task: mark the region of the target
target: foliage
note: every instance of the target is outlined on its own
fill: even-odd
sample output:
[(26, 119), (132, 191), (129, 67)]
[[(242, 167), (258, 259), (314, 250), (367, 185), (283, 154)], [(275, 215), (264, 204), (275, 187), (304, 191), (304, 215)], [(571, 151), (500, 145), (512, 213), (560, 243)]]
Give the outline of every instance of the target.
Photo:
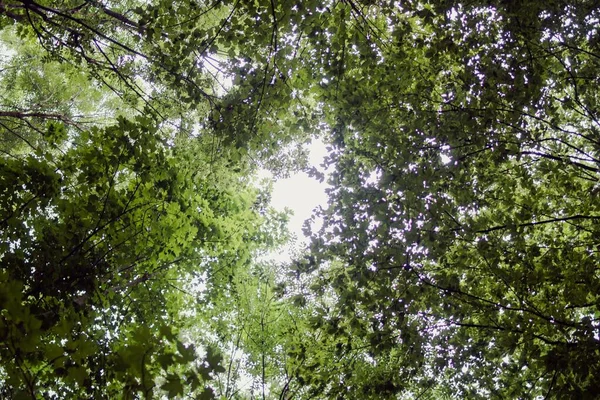
[[(255, 194), (240, 187), (234, 196), (235, 178), (220, 172), (224, 162), (212, 162), (199, 154), (192, 142), (186, 150), (165, 148), (150, 120), (139, 117), (132, 121), (119, 119), (117, 125), (83, 131), (67, 146), (64, 126), (50, 122), (46, 134), (49, 150), (38, 149), (30, 154), (2, 159), (2, 246), (3, 286), (8, 290), (3, 296), (3, 341), (10, 344), (1, 358), (14, 361), (15, 365), (4, 364), (10, 396), (25, 390), (28, 396), (56, 393), (59, 397), (117, 393), (126, 390), (151, 394), (157, 373), (168, 374), (176, 364), (196, 360), (193, 349), (187, 350), (172, 331), (177, 325), (165, 303), (177, 287), (168, 282), (175, 267), (177, 279), (185, 279), (203, 259), (218, 257), (232, 261), (226, 254), (234, 251), (238, 263), (243, 263), (243, 235), (253, 234), (251, 226), (259, 217), (249, 209)], [(192, 390), (203, 382), (191, 370)], [(72, 354), (75, 348), (77, 354), (69, 358), (70, 365), (65, 366), (66, 354)], [(55, 384), (53, 376), (64, 376), (68, 378)], [(168, 349), (178, 343), (177, 352)]]
[[(3, 63), (0, 117), (1, 324), (3, 396), (40, 397), (184, 396), (239, 398), (591, 398), (599, 391), (598, 210), (600, 130), (598, 108), (600, 8), (592, 2), (372, 1), (268, 1), (86, 2), (31, 0), (0, 4), (0, 28), (17, 55)], [(290, 265), (274, 265), (257, 256), (285, 241), (285, 216), (268, 208), (268, 190), (258, 191), (251, 176), (259, 165), (284, 175), (305, 165), (302, 145), (319, 131), (326, 132), (330, 152), (322, 167), (310, 170), (316, 178), (328, 181), (329, 205), (314, 215), (324, 220), (310, 247)], [(203, 338), (204, 353), (188, 345)], [(78, 118), (103, 113), (106, 120)], [(23, 63), (33, 71), (27, 75), (16, 67)]]
[[(541, 2), (510, 3), (494, 7), (472, 2), (408, 6), (386, 17), (395, 23), (390, 29), (374, 4), (372, 22), (382, 33), (381, 45), (359, 54), (345, 54), (345, 69), (335, 96), (329, 96), (332, 146), (328, 164), (336, 168), (330, 179), (330, 207), (319, 214), (326, 220), (322, 231), (314, 233), (313, 246), (317, 258), (316, 297), (331, 291), (333, 300), (319, 314), (323, 320), (315, 328), (327, 334), (330, 352), (344, 368), (312, 384), (334, 397), (349, 391), (356, 398), (375, 392), (377, 398), (395, 398), (397, 393), (437, 397), (442, 392), (461, 398), (593, 397), (598, 389), (598, 220), (600, 216), (595, 195), (599, 181), (597, 92), (598, 60), (598, 8)], [(370, 364), (367, 379), (356, 380), (363, 363)], [(336, 268), (320, 266), (327, 260), (336, 260)], [(332, 362), (328, 360), (317, 367), (325, 370)]]

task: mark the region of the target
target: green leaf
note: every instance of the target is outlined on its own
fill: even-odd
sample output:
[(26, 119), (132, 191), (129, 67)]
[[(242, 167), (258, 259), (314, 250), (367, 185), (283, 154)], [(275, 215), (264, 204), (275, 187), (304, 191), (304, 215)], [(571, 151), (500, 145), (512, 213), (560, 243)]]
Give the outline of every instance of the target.
[(178, 376), (172, 374), (168, 374), (166, 378), (166, 382), (162, 385), (161, 384), (161, 389), (167, 392), (169, 397), (173, 398), (177, 396), (183, 395), (184, 389), (183, 384)]
[(226, 372), (225, 368), (221, 365), (222, 357), (217, 351), (216, 349), (209, 345), (206, 350), (206, 360), (208, 364), (209, 368), (211, 368), (214, 372), (219, 373)]
[(191, 344), (187, 346), (184, 345), (181, 341), (177, 340), (176, 343), (177, 348), (182, 357), (184, 362), (190, 362), (195, 360), (196, 358), (196, 353), (194, 345)]
[(201, 400), (213, 400), (216, 398), (212, 388), (208, 387), (207, 387), (199, 394), (198, 399)]

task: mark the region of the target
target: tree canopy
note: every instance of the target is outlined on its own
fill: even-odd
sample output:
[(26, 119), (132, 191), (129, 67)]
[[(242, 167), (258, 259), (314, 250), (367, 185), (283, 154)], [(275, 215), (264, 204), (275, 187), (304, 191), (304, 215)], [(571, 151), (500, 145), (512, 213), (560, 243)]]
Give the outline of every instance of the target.
[[(600, 390), (600, 108), (600, 6), (591, 1), (314, 1), (44, 1), (0, 2), (0, 395), (9, 398), (118, 398), (281, 399), (594, 398)], [(285, 225), (287, 216), (269, 206), (270, 188), (256, 177), (259, 169), (270, 169), (277, 177), (304, 170), (327, 185), (329, 204), (314, 211), (310, 243), (287, 263), (269, 262), (268, 253), (291, 239)], [(307, 144), (316, 137), (326, 141), (329, 154), (320, 166), (306, 165)]]

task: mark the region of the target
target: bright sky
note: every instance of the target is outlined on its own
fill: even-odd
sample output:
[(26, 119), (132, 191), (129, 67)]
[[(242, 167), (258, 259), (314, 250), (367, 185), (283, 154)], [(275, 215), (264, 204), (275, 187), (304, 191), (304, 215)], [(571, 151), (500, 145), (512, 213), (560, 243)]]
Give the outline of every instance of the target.
[[(274, 183), (271, 205), (278, 210), (282, 210), (287, 207), (294, 212), (288, 224), (289, 229), (292, 234), (295, 234), (298, 240), (298, 245), (306, 244), (308, 242), (303, 233), (302, 228), (304, 221), (310, 217), (314, 209), (319, 205), (324, 207), (327, 203), (327, 197), (325, 193), (326, 182), (321, 183), (317, 180), (308, 176), (305, 172), (301, 172), (295, 174), (288, 178), (279, 180)], [(322, 162), (327, 152), (325, 144), (320, 140), (315, 140), (309, 147), (309, 165), (318, 167)], [(283, 249), (281, 253), (274, 255), (275, 261), (287, 261), (290, 259), (289, 248)]]

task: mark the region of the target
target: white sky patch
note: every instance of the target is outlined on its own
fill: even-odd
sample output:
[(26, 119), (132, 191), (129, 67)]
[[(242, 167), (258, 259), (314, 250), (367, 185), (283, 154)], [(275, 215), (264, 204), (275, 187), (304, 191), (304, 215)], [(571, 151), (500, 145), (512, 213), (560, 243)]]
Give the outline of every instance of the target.
[[(286, 179), (281, 179), (274, 183), (272, 199), (272, 206), (278, 210), (282, 210), (286, 207), (291, 209), (294, 213), (289, 223), (289, 228), (291, 232), (297, 235), (298, 239), (305, 238), (301, 230), (305, 220), (311, 216), (313, 210), (318, 206), (325, 206), (327, 202), (327, 197), (325, 193), (326, 182), (320, 183), (314, 178), (309, 177), (305, 172), (299, 172)], [(325, 144), (320, 139), (312, 142), (309, 148), (309, 165), (317, 167), (321, 164), (327, 152)]]
[[(285, 179), (280, 179), (274, 182), (271, 202), (271, 206), (278, 210), (291, 209), (293, 213), (288, 224), (289, 231), (298, 238), (295, 246), (291, 244), (275, 254), (272, 254), (268, 257), (279, 262), (285, 262), (291, 259), (293, 248), (304, 247), (308, 242), (308, 238), (305, 237), (302, 228), (305, 221), (310, 218), (313, 211), (316, 207), (321, 206), (325, 207), (327, 203), (327, 196), (324, 189), (327, 187), (326, 180), (321, 183), (316, 179), (310, 177), (304, 172), (299, 172)], [(321, 170), (319, 166), (327, 153), (326, 146), (321, 140), (314, 140), (309, 146), (309, 166), (314, 166)], [(262, 171), (258, 174), (267, 177), (271, 174), (266, 171)]]
[(441, 161), (444, 165), (448, 164), (453, 160), (447, 155), (442, 153), (441, 155), (440, 153)]
[(280, 211), (286, 207), (293, 210), (294, 214), (291, 218), (288, 225), (291, 232), (297, 235), (298, 239), (303, 239), (302, 228), (304, 221), (310, 217), (314, 208), (320, 205), (326, 205), (327, 198), (324, 192), (325, 184), (321, 184), (317, 180), (306, 175), (306, 173), (301, 173), (293, 175), (289, 178), (277, 181), (274, 185), (272, 200), (272, 206)]

